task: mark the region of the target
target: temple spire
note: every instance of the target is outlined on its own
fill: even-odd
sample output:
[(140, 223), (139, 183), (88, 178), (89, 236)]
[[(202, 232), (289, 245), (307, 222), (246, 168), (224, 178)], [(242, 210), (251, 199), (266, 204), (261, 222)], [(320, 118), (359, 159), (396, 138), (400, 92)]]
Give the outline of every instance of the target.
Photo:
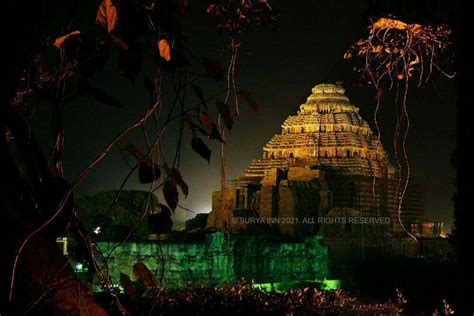
[(387, 159), (387, 155), (381, 143), (377, 140), (367, 122), (359, 115), (357, 107), (350, 103), (349, 99), (345, 94), (345, 89), (339, 85), (324, 83), (315, 86), (306, 102), (301, 105), (297, 115), (289, 116), (282, 125), (282, 133), (274, 135), (263, 148), (263, 159), (254, 160), (244, 173), (243, 178), (251, 181), (261, 179), (266, 171), (274, 167), (285, 168), (292, 165), (317, 166), (331, 169), (344, 174), (381, 177), (394, 175), (395, 169)]

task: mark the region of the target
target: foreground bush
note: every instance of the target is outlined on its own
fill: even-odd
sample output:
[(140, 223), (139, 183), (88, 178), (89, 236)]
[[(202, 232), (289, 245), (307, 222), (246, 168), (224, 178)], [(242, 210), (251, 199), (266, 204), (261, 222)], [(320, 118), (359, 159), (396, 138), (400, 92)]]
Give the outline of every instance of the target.
[[(203, 286), (197, 287), (190, 286), (186, 288), (169, 289), (157, 287), (151, 288), (139, 286), (131, 293), (129, 288), (126, 295), (120, 301), (123, 308), (132, 314), (143, 315), (186, 315), (223, 314), (240, 315), (250, 314), (287, 315), (395, 315), (401, 313), (403, 305), (406, 301), (398, 290), (395, 300), (379, 304), (362, 302), (362, 301), (349, 295), (342, 290), (324, 291), (308, 287), (290, 290), (284, 293), (267, 292), (254, 288), (252, 284), (246, 283), (243, 280), (235, 284), (218, 287), (207, 287)], [(118, 305), (114, 303), (106, 307), (110, 310), (116, 309), (119, 313)]]

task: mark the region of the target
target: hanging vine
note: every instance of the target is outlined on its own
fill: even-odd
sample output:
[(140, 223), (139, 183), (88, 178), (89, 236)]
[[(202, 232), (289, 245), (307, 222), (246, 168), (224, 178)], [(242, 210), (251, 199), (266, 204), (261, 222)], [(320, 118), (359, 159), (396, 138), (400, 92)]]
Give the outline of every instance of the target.
[[(369, 32), (368, 36), (359, 40), (348, 49), (344, 55), (344, 59), (350, 59), (355, 55), (358, 59), (358, 63), (353, 70), (360, 73), (362, 80), (374, 86), (376, 93), (376, 106), (374, 114), (374, 120), (377, 132), (378, 146), (380, 142), (380, 131), (377, 116), (379, 110), (382, 91), (382, 84), (387, 84), (389, 91), (396, 87), (396, 126), (394, 134), (394, 151), (399, 174), (397, 187), (395, 195), (398, 221), (402, 229), (411, 237), (416, 240), (415, 236), (404, 226), (402, 219), (402, 210), (404, 201), (410, 181), (411, 172), (407, 148), (407, 139), (410, 128), (410, 119), (408, 107), (408, 94), (411, 81), (415, 81), (418, 88), (428, 84), (432, 78), (435, 71), (448, 78), (452, 78), (456, 75), (448, 72), (450, 57), (449, 53), (451, 31), (449, 26), (444, 24), (434, 25), (409, 24), (391, 17), (381, 17), (368, 27)], [(402, 89), (402, 108), (400, 112), (398, 104), (400, 85)], [(402, 165), (399, 159), (400, 150), (403, 154), (404, 165)], [(375, 192), (375, 176), (373, 190)]]
[[(220, 144), (221, 176), (221, 202), (220, 211), (222, 218), (221, 228), (227, 231), (229, 228), (230, 215), (226, 206), (227, 194), (227, 186), (225, 148), (226, 130), (230, 133), (234, 118), (240, 114), (238, 94), (240, 94), (247, 102), (254, 111), (258, 113), (258, 108), (251, 94), (245, 90), (238, 91), (235, 78), (236, 70), (236, 62), (241, 42), (241, 35), (254, 27), (274, 27), (276, 23), (276, 15), (268, 0), (260, 0), (256, 1), (248, 0), (221, 0), (210, 4), (207, 8), (207, 12), (216, 16), (217, 20), (216, 29), (226, 35), (229, 44), (222, 52), (230, 54), (226, 75), (226, 95), (223, 103), (219, 102), (217, 104), (219, 112), (218, 121), (218, 126), (224, 142)], [(232, 112), (230, 108), (230, 97), (232, 94)]]

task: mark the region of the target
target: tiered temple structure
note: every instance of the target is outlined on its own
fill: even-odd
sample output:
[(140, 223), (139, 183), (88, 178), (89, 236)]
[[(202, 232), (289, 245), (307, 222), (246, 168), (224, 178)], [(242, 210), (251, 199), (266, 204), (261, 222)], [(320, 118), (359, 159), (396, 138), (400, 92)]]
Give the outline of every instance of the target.
[[(241, 230), (265, 230), (291, 236), (304, 236), (319, 232), (325, 235), (355, 233), (362, 229), (369, 229), (384, 234), (401, 232), (397, 217), (398, 204), (397, 191), (398, 181), (397, 170), (390, 162), (382, 145), (366, 122), (359, 115), (357, 107), (350, 103), (343, 87), (331, 84), (321, 84), (314, 87), (311, 94), (296, 115), (288, 117), (282, 125), (282, 132), (272, 137), (263, 148), (263, 158), (252, 161), (241, 177), (233, 182), (232, 186), (227, 187), (224, 195), (220, 192), (213, 192), (212, 211), (208, 218), (208, 227), (227, 228), (234, 231)], [(411, 187), (402, 208), (402, 221), (407, 228), (423, 218), (421, 199), (417, 194), (418, 190)], [(354, 225), (340, 220), (349, 217), (391, 218), (389, 221), (372, 225)], [(222, 195), (226, 197), (222, 206)]]

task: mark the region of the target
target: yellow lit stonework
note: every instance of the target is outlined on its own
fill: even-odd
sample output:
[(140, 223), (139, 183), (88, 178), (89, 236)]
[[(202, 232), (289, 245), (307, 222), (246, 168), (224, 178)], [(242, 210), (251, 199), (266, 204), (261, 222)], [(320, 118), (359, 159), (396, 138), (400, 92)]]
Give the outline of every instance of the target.
[[(385, 151), (368, 124), (358, 113), (358, 108), (351, 104), (342, 86), (330, 84), (319, 84), (312, 89), (312, 93), (300, 107), (296, 115), (290, 116), (283, 122), (281, 134), (274, 135), (263, 148), (263, 155), (261, 159), (253, 159), (240, 178), (233, 181), (226, 191), (226, 202), (223, 209), (221, 202), (221, 192), (213, 193), (213, 208), (208, 220), (208, 226), (233, 230), (267, 230), (287, 235), (302, 236), (318, 232), (324, 233), (323, 225), (307, 221), (302, 223), (303, 219), (313, 219), (336, 214), (358, 214), (358, 216), (386, 216), (391, 218), (390, 225), (384, 225), (383, 231), (399, 231), (396, 218), (396, 210), (398, 203), (396, 198), (397, 170), (390, 162)], [(417, 198), (412, 201), (404, 204), (407, 209), (405, 220), (410, 223), (421, 219), (421, 206), (417, 204)], [(262, 225), (263, 220), (254, 224), (248, 218), (268, 218), (266, 225)], [(285, 219), (286, 223), (282, 223), (280, 219)], [(271, 219), (277, 219), (274, 223)]]

